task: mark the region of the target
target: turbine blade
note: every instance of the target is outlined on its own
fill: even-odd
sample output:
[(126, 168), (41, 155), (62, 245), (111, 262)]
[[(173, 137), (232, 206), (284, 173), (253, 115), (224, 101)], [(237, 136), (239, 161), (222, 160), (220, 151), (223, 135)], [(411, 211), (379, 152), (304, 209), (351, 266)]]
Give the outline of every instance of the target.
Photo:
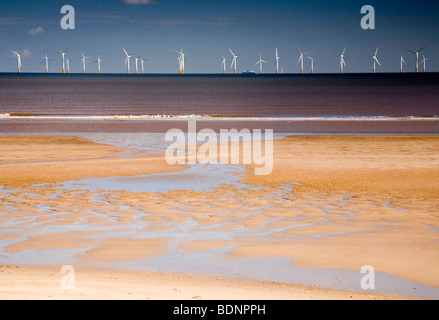
[(125, 49), (123, 47), (123, 50), (128, 58), (128, 56), (129, 56)]
[(418, 52), (419, 52), (426, 48), (428, 45), (425, 45), (425, 46), (418, 50)]
[(411, 50), (407, 48), (405, 49), (407, 50), (415, 54), (416, 54), (416, 52)]
[(378, 51), (378, 46), (375, 52), (375, 56), (376, 56)]
[(344, 54), (347, 48), (348, 47), (345, 47), (342, 53), (342, 56)]

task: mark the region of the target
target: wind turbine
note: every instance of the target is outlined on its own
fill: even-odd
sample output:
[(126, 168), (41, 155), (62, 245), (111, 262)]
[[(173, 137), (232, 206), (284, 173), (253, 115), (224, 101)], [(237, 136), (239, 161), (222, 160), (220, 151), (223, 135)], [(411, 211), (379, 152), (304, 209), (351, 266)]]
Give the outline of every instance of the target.
[(300, 73), (303, 74), (303, 60), (304, 54), (305, 54), (307, 53), (302, 53), (298, 47), (296, 45), (296, 48), (298, 51), (300, 55), (297, 63), (298, 65), (300, 61), (301, 64)]
[(48, 73), (48, 61), (50, 60), (47, 55), (46, 52), (43, 59), (43, 61), (39, 64), (45, 63), (45, 72)]
[(181, 51), (178, 51), (174, 49), (175, 52), (179, 54), (178, 58), (177, 58), (179, 66), (179, 72), (180, 74), (184, 74), (184, 70), (185, 54), (183, 52), (182, 48)]
[(68, 48), (62, 52), (58, 51), (55, 51), (62, 56), (62, 72), (64, 75), (65, 71), (65, 55), (67, 51), (68, 51), (70, 47)]
[(66, 59), (67, 72), (69, 75), (69, 65), (70, 61), (67, 56)]
[(138, 72), (138, 60), (140, 59), (140, 55), (139, 57), (134, 57), (135, 61), (136, 75)]
[(102, 62), (102, 61), (98, 55), (97, 61), (96, 59), (94, 62), (97, 62), (98, 72), (99, 75), (100, 73), (101, 68), (100, 66)]
[(260, 67), (259, 73), (262, 74), (262, 63), (267, 63), (266, 61), (262, 59), (260, 52), (259, 55), (259, 60), (260, 61), (256, 62), (255, 67), (258, 63)]
[(236, 65), (237, 59), (238, 56), (234, 54), (230, 48), (229, 49), (230, 53), (233, 55), (232, 64), (231, 62), (231, 67), (235, 66), (234, 67), (234, 74), (236, 74), (236, 69), (237, 69)]
[(403, 53), (400, 58), (400, 65), (401, 63), (400, 69), (400, 73), (402, 73), (403, 67), (403, 63), (406, 63), (403, 57)]
[(223, 74), (226, 74), (226, 59), (225, 57), (221, 55), (222, 59), (222, 62), (221, 66), (223, 66)]
[(418, 65), (419, 53), (428, 46), (426, 45), (417, 51), (413, 51), (409, 49), (406, 49), (409, 51), (415, 54), (416, 56), (416, 66), (415, 71), (417, 74), (418, 70)]
[(423, 71), (425, 74), (426, 68), (426, 60), (430, 60), (423, 55), (423, 60), (419, 63), (423, 64)]
[(340, 64), (339, 62), (340, 68), (340, 72), (342, 75), (343, 71), (343, 66), (346, 66), (346, 64), (344, 60), (344, 54), (347, 48), (348, 47), (345, 47), (341, 54), (338, 56), (340, 60)]
[(311, 61), (311, 74), (313, 74), (313, 68), (314, 70), (313, 66), (313, 63), (314, 59), (312, 57), (308, 56), (307, 56)]
[(182, 49), (181, 48), (180, 54), (180, 58), (181, 70), (181, 74), (184, 74), (185, 72), (185, 54), (184, 54)]
[(83, 74), (85, 74), (86, 63), (86, 59), (90, 58), (85, 56), (84, 56), (82, 52), (81, 53), (82, 59), (81, 61), (83, 65)]
[(132, 56), (128, 54), (124, 48), (123, 49), (123, 50), (126, 55), (126, 59), (124, 65), (127, 65), (127, 74), (130, 74), (130, 59)]
[(278, 55), (278, 50), (276, 47), (275, 65), (276, 63), (276, 74), (278, 74), (279, 68), (279, 61), (280, 57)]
[(139, 57), (141, 64), (141, 69), (142, 75), (144, 72), (144, 62), (147, 60), (144, 60)]
[(18, 71), (19, 74), (21, 71), (21, 55), (18, 53), (12, 50), (10, 51), (12, 52), (16, 55), (17, 59)]
[(373, 60), (373, 73), (375, 73), (376, 64), (377, 62), (380, 67), (381, 65), (379, 61), (378, 62), (377, 56), (378, 48), (377, 48), (374, 55), (372, 56)]

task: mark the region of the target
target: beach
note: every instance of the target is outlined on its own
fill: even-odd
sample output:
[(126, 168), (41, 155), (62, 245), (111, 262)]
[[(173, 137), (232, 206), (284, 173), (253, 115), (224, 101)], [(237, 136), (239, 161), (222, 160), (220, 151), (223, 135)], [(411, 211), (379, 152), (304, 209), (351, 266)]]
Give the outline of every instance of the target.
[[(254, 175), (254, 165), (198, 164), (193, 168), (186, 164), (167, 164), (163, 153), (157, 152), (146, 154), (130, 153), (130, 149), (92, 141), (79, 135), (2, 135), (0, 139), (1, 231), (1, 294), (3, 298), (72, 299), (136, 298), (143, 299), (369, 299), (439, 298), (439, 235), (439, 137), (434, 135), (288, 135), (273, 141), (273, 172), (268, 175)], [(61, 265), (68, 265), (75, 267), (77, 278), (75, 289), (65, 293), (59, 286)], [(377, 284), (382, 290), (361, 290), (361, 270), (364, 265), (372, 265), (377, 273)], [(144, 192), (126, 187), (152, 183)], [(197, 188), (208, 179), (212, 187)], [(394, 288), (386, 293), (386, 286)]]

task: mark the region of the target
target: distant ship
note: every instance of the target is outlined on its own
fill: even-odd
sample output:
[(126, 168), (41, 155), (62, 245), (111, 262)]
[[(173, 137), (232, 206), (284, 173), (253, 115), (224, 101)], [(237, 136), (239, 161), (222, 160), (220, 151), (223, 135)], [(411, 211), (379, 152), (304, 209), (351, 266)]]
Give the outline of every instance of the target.
[(247, 71), (241, 73), (244, 75), (255, 75), (257, 74), (253, 71), (251, 71), (247, 70)]

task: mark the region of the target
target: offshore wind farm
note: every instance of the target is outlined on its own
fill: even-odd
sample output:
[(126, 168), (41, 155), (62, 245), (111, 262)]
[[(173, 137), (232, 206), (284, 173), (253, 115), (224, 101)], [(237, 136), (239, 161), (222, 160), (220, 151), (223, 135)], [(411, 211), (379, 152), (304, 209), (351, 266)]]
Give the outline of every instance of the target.
[[(372, 7), (359, 0), (323, 1), (240, 0), (206, 1), (149, 0), (87, 1), (72, 0), (65, 6), (54, 1), (22, 0), (0, 2), (0, 299), (185, 299), (189, 300), (340, 299), (439, 299), (439, 44), (438, 3), (430, 1), (375, 2)], [(267, 318), (279, 318), (292, 312), (289, 301), (281, 316), (273, 317), (267, 302)]]
[[(239, 72), (237, 66), (237, 60), (240, 55), (235, 55), (233, 51), (229, 48), (228, 50), (231, 55), (231, 63), (229, 72), (227, 70), (224, 54), (220, 55), (222, 58), (221, 68), (218, 68), (218, 72), (223, 74), (232, 73), (236, 75), (240, 73), (251, 74), (262, 74), (262, 64), (268, 64), (268, 62), (262, 59), (260, 52), (259, 59), (253, 66), (259, 65), (258, 71), (243, 70)], [(130, 62), (133, 58), (135, 66), (135, 74), (144, 74), (144, 64), (145, 60), (141, 59), (142, 55), (136, 56), (127, 53), (124, 47), (122, 49), (125, 54), (125, 59), (123, 65), (127, 67), (126, 73), (130, 75)], [(314, 58), (307, 53), (302, 52), (296, 45), (295, 47), (298, 53), (298, 59), (297, 64), (299, 68), (298, 72), (292, 70), (285, 73), (293, 74), (297, 73), (304, 74), (304, 61), (305, 57), (310, 59), (310, 66), (309, 73), (314, 74)], [(412, 72), (416, 73), (420, 72), (427, 73), (426, 62), (428, 59), (423, 54), (421, 62), (419, 56), (421, 51), (425, 49), (428, 45), (426, 45), (417, 51), (405, 50), (414, 54), (416, 58), (414, 68), (405, 72)], [(275, 54), (272, 59), (274, 67), (265, 74), (276, 74), (283, 73), (284, 69), (282, 66), (279, 73), (279, 62), (280, 58), (278, 54), (278, 49), (275, 47)], [(181, 48), (180, 51), (173, 49), (174, 52), (178, 53), (177, 61), (179, 74), (185, 74), (185, 54)], [(343, 74), (346, 66), (345, 55), (347, 49), (347, 45), (338, 56), (339, 60), (339, 73)], [(61, 73), (65, 73), (67, 60), (66, 53), (71, 47), (71, 46), (62, 52), (58, 51), (53, 51), (61, 55)], [(23, 72), (21, 53), (11, 50), (17, 59), (17, 73)], [(373, 65), (372, 73), (376, 73), (376, 65), (381, 66), (381, 64), (377, 58), (378, 48), (376, 50), (372, 57)], [(91, 58), (86, 56), (80, 51), (81, 58), (82, 74), (86, 74), (86, 60)], [(43, 59), (45, 59), (45, 73), (49, 73), (48, 64), (49, 58), (45, 52)], [(99, 56), (95, 61), (98, 64), (97, 73), (101, 74), (101, 60)], [(402, 63), (406, 63), (402, 56), (400, 57), (401, 65), (399, 70), (395, 67), (394, 72), (398, 72), (402, 73)], [(423, 64), (423, 69), (419, 71), (419, 64)], [(141, 66), (141, 70), (139, 73), (139, 63)]]

